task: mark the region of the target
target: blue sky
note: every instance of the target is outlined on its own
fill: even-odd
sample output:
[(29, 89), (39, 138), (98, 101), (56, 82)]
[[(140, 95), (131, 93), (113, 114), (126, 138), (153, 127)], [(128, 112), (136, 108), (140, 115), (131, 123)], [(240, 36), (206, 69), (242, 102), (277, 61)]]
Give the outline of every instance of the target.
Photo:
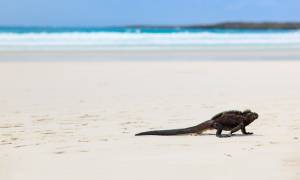
[(300, 0), (0, 0), (0, 25), (53, 26), (101, 26), (124, 25), (136, 25), (140, 24), (151, 25), (167, 25), (192, 24), (211, 23), (227, 21), (300, 21)]

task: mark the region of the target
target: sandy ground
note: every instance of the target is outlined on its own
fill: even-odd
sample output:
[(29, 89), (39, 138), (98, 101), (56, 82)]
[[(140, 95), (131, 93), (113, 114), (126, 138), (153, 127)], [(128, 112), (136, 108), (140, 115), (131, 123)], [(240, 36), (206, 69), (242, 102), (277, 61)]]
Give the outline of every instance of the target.
[[(192, 61), (188, 62), (180, 61), (169, 62), (165, 61), (122, 62), (118, 61), (80, 62), (0, 62), (0, 180), (37, 180), (70, 179), (75, 180), (144, 179), (181, 179), (270, 179), (275, 180), (290, 179), (295, 180), (300, 178), (300, 62), (294, 61)], [(256, 133), (251, 136), (236, 136), (229, 138), (216, 138), (213, 130), (197, 137), (190, 135), (166, 137), (153, 136), (135, 137), (135, 133), (147, 130), (187, 127), (208, 119), (218, 112), (233, 109), (243, 110), (248, 108), (259, 113), (260, 118), (248, 127), (248, 131)]]

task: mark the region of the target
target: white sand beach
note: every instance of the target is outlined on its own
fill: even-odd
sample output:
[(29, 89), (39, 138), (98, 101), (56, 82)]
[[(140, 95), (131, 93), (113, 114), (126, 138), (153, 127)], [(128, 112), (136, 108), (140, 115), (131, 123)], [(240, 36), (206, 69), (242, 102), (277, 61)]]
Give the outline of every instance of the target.
[[(226, 57), (226, 61), (218, 60), (205, 60), (205, 55), (197, 62), (197, 51), (194, 51), (193, 61), (179, 61), (189, 59), (192, 52), (183, 52), (176, 61), (162, 61), (170, 55), (162, 52), (143, 52), (137, 56), (123, 52), (102, 54), (89, 52), (85, 54), (78, 52), (44, 53), (30, 52), (0, 52), (0, 180), (84, 180), (114, 180), (121, 179), (140, 180), (167, 179), (178, 180), (189, 179), (230, 180), (234, 179), (255, 180), (261, 179), (284, 180), (300, 180), (300, 61), (284, 60), (285, 56), (293, 55), (298, 56), (300, 51), (274, 51), (268, 50), (269, 54), (278, 55), (280, 59), (274, 59), (270, 56), (267, 61), (262, 61), (266, 55), (266, 51), (254, 55), (246, 51), (239, 56), (249, 58), (244, 61), (233, 60), (224, 52), (217, 52), (218, 57)], [(230, 138), (218, 138), (214, 135), (215, 131), (208, 131), (199, 136), (187, 135), (167, 137), (157, 136), (135, 137), (135, 133), (149, 130), (179, 128), (195, 125), (210, 118), (217, 113), (233, 109), (241, 110), (250, 109), (260, 115), (259, 119), (246, 128), (255, 135), (247, 136), (237, 135)], [(104, 61), (113, 55), (117, 57), (117, 61)], [(155, 53), (155, 60), (146, 60)], [(123, 61), (123, 57), (128, 60), (134, 56), (134, 61)], [(207, 50), (207, 57), (215, 53)]]

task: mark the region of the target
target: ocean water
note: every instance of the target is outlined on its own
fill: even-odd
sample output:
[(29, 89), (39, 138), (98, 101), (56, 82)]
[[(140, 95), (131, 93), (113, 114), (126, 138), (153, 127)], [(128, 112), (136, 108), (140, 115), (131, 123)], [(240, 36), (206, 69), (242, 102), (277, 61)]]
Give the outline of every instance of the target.
[(225, 47), (252, 47), (300, 48), (300, 30), (235, 30), (213, 29), (204, 29), (158, 28), (77, 28), (45, 27), (0, 27), (0, 51), (15, 50), (95, 50), (102, 49), (106, 50), (113, 49), (160, 49), (164, 48), (168, 49), (185, 48)]

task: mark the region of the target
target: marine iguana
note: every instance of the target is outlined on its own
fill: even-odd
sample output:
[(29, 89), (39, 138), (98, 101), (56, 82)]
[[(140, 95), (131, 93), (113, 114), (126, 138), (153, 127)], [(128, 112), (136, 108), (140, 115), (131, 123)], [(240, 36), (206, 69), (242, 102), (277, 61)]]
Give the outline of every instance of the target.
[[(186, 128), (179, 129), (165, 130), (158, 130), (143, 132), (136, 134), (136, 136), (145, 135), (161, 135), (166, 136), (184, 134), (196, 133), (199, 134), (206, 130), (215, 129), (217, 130), (216, 135), (218, 137), (229, 137), (235, 132), (239, 130), (241, 130), (243, 134), (247, 135), (254, 134), (250, 132), (246, 132), (246, 131), (245, 127), (249, 125), (251, 123), (258, 118), (258, 114), (250, 110), (240, 111), (232, 110), (230, 111), (225, 111), (215, 115), (211, 119), (199, 124), (198, 125)], [(228, 131), (230, 131), (230, 134), (224, 135), (221, 134), (223, 130)]]

